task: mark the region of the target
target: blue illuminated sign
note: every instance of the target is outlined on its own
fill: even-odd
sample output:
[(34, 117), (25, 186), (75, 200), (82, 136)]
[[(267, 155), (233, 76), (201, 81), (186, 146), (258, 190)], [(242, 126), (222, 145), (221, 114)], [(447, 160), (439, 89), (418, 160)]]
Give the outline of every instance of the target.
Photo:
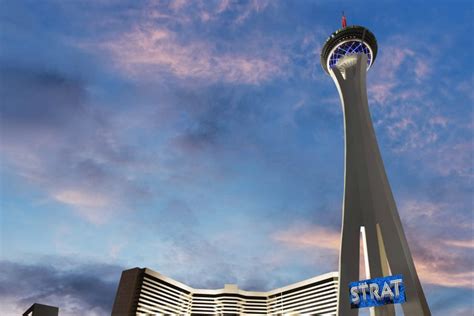
[(389, 304), (394, 304), (403, 303), (406, 301), (405, 292), (405, 287), (403, 281), (402, 275), (391, 276), (353, 282), (352, 281), (349, 285), (351, 308), (361, 308), (379, 306)]

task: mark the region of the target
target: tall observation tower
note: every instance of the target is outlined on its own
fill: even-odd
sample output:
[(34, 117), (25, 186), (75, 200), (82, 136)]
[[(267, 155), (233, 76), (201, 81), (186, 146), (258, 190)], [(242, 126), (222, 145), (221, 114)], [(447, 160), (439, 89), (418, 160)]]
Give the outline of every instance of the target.
[[(405, 316), (418, 316), (431, 315), (417, 274), (387, 177), (377, 142), (368, 106), (366, 86), (366, 74), (374, 62), (377, 55), (377, 41), (372, 32), (361, 26), (347, 26), (343, 16), (343, 27), (332, 34), (325, 43), (321, 53), (321, 63), (323, 68), (333, 79), (340, 95), (344, 116), (345, 142), (345, 180), (343, 208), (342, 230), (339, 267), (338, 315), (343, 316), (358, 315), (358, 309), (351, 309), (348, 284), (359, 279), (360, 241), (361, 233), (364, 245), (365, 265), (368, 278), (373, 278), (401, 274), (404, 278), (406, 301), (402, 306)], [(393, 304), (371, 308), (371, 315), (395, 315)]]

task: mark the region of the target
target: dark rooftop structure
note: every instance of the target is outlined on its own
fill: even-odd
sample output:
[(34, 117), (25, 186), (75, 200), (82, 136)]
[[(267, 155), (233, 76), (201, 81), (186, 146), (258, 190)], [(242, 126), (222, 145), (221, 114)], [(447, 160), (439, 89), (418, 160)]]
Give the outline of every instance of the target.
[(59, 310), (59, 308), (57, 307), (41, 304), (35, 303), (27, 310), (23, 313), (23, 316), (58, 316)]

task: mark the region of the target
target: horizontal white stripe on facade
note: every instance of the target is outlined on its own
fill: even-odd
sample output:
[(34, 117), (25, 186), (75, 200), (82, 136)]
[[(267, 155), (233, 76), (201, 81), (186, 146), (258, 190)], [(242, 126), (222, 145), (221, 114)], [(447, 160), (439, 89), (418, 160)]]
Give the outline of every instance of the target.
[(140, 297), (138, 304), (139, 307), (142, 307), (151, 310), (161, 312), (165, 312), (168, 314), (172, 313), (173, 314), (179, 314), (182, 312), (171, 305), (164, 303), (160, 303), (152, 302), (143, 297)]
[(268, 299), (269, 304), (273, 302), (271, 301), (277, 300), (281, 297), (288, 298), (292, 298), (295, 296), (305, 296), (307, 291), (312, 291), (320, 289), (322, 291), (328, 290), (326, 289), (329, 288), (337, 288), (339, 282), (331, 280), (328, 282), (303, 289), (287, 294), (277, 293), (279, 294), (274, 294), (274, 296), (273, 297)]
[(159, 298), (151, 297), (145, 294), (141, 294), (140, 297), (139, 302), (141, 302), (149, 306), (153, 307), (157, 306), (162, 306), (163, 308), (167, 308), (173, 311), (174, 312), (185, 312), (190, 309), (190, 305), (187, 306), (177, 305), (173, 303), (169, 303), (169, 302)]
[(190, 298), (192, 294), (187, 294), (183, 292), (181, 292), (175, 289), (170, 286), (166, 285), (166, 283), (161, 283), (154, 280), (145, 276), (144, 280), (142, 281), (149, 283), (151, 283), (151, 286), (162, 288), (167, 291), (177, 296)]
[(271, 310), (280, 307), (281, 304), (288, 308), (298, 306), (303, 304), (305, 305), (309, 303), (315, 304), (316, 303), (321, 303), (326, 301), (330, 301), (337, 300), (337, 289), (330, 289), (332, 290), (325, 292), (327, 293), (321, 293), (316, 295), (312, 295), (298, 298), (298, 300), (284, 300), (284, 299), (277, 304), (270, 306), (269, 305), (269, 310)]
[(174, 296), (170, 294), (165, 290), (161, 288), (151, 287), (147, 284), (144, 282), (142, 287), (142, 291), (147, 291), (150, 295), (158, 297), (165, 297), (169, 299), (170, 300), (176, 301), (185, 304), (190, 304), (192, 300), (191, 298), (184, 297)]

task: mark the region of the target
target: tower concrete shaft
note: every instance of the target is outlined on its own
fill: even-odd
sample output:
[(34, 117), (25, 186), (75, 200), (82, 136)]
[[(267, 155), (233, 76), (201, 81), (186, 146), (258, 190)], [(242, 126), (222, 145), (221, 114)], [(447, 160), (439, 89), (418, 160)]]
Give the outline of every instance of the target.
[[(348, 287), (349, 282), (359, 280), (360, 233), (362, 227), (366, 264), (368, 277), (372, 278), (399, 274), (403, 274), (407, 301), (402, 306), (405, 316), (424, 316), (431, 315), (415, 267), (386, 174), (376, 138), (369, 110), (366, 87), (367, 55), (363, 53), (344, 56), (328, 71), (335, 83), (339, 92), (344, 115), (345, 143), (345, 178), (342, 229), (339, 268), (338, 315), (343, 316), (358, 315), (358, 309), (351, 309)], [(395, 315), (393, 305), (371, 308), (371, 315)]]

